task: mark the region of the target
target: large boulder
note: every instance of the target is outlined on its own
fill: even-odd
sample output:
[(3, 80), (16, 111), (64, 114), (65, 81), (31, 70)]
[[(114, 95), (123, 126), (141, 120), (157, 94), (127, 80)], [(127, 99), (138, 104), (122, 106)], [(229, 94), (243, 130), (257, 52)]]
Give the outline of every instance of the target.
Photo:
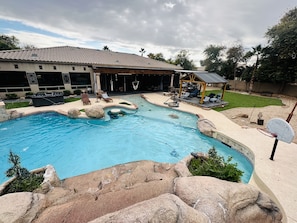
[[(280, 210), (270, 198), (252, 186), (240, 183), (234, 183), (209, 177), (197, 176), (191, 176), (184, 168), (192, 157), (188, 156), (178, 164), (157, 163), (150, 161), (133, 162), (119, 165), (113, 167), (66, 179), (55, 185), (44, 195), (28, 193), (29, 197), (18, 197), (17, 192), (8, 199), (6, 194), (0, 198), (0, 222), (29, 222), (34, 218), (34, 223), (43, 223), (62, 222), (67, 223), (102, 222), (200, 222), (225, 223), (229, 222), (280, 223), (282, 218)], [(52, 170), (47, 174), (51, 176)], [(6, 204), (8, 207), (3, 208)]]
[(5, 107), (5, 103), (2, 101), (0, 101), (0, 122), (9, 120), (10, 116), (7, 112)]
[(27, 192), (23, 192), (21, 193), (12, 193), (1, 196), (0, 197), (0, 222), (2, 223), (25, 222), (32, 222), (43, 207), (45, 203), (44, 195), (42, 194)]
[(130, 222), (138, 222), (142, 223), (146, 222), (171, 223), (196, 222), (203, 223), (208, 223), (209, 221), (208, 217), (204, 213), (197, 211), (186, 204), (182, 200), (176, 196), (172, 194), (163, 194), (158, 197), (145, 201), (135, 204), (129, 207), (124, 209), (101, 217), (88, 223), (102, 223), (111, 222), (115, 223)]
[(198, 118), (197, 126), (200, 132), (203, 134), (208, 136), (213, 137), (213, 133), (216, 129), (215, 125), (210, 120), (203, 118), (199, 119)]
[(85, 111), (86, 115), (91, 118), (103, 118), (104, 116), (104, 110), (102, 106), (98, 105), (94, 106), (93, 106), (89, 108), (86, 108)]
[(13, 110), (9, 111), (8, 113), (10, 117), (10, 119), (16, 119), (22, 117), (23, 114), (18, 112), (19, 111)]
[(215, 223), (243, 222), (264, 223), (280, 223), (282, 219), (282, 215), (280, 210), (272, 200), (265, 194), (264, 194), (251, 185), (229, 182), (210, 177), (197, 176), (195, 177), (180, 177), (175, 180), (175, 194), (181, 198), (186, 203), (197, 210), (206, 214), (210, 218), (210, 222)]
[(78, 117), (81, 113), (79, 109), (73, 108), (69, 110), (68, 111), (68, 116), (71, 118), (78, 118)]
[(174, 180), (177, 176), (174, 170), (174, 164), (169, 164), (157, 163), (150, 161), (139, 161), (115, 166), (110, 168), (97, 171), (64, 180), (62, 186), (63, 190), (57, 187), (53, 188), (47, 195), (47, 202), (48, 206), (33, 223), (49, 223), (53, 222), (76, 223), (87, 222), (107, 214), (126, 208), (139, 202), (153, 198), (166, 193), (173, 193)]

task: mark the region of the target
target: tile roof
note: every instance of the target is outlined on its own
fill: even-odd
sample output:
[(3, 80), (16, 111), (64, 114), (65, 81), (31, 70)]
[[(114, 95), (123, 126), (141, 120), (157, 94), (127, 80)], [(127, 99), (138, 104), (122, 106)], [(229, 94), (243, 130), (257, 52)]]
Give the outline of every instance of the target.
[(59, 63), (80, 64), (96, 66), (111, 67), (119, 67), (136, 68), (170, 70), (180, 69), (180, 67), (171, 64), (132, 54), (101, 50), (84, 48), (65, 46), (61, 47), (41, 48), (32, 49), (20, 50), (10, 50), (0, 51), (0, 61), (8, 61), (33, 62)]

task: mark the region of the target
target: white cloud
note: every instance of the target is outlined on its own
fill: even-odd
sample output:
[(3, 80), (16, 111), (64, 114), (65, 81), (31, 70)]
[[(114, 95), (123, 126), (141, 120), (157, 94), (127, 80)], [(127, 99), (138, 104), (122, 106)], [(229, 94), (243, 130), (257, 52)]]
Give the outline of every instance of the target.
[(39, 47), (46, 47), (55, 45), (71, 45), (75, 46), (101, 48), (105, 45), (115, 51), (124, 51), (137, 54), (140, 48), (145, 48), (146, 53), (162, 53), (167, 58), (173, 57), (182, 49), (189, 50), (192, 59), (198, 63), (203, 57), (202, 51), (209, 45), (214, 44), (219, 45), (223, 44), (229, 46), (239, 41), (246, 48), (260, 44), (265, 44), (264, 34), (269, 28), (278, 23), (281, 17), (289, 10), (296, 6), (295, 0), (280, 1), (276, 0), (223, 0), (210, 0), (206, 1), (198, 0), (129, 0), (125, 1), (117, 0), (100, 1), (96, 0), (83, 1), (79, 0), (74, 1), (66, 0), (38, 1), (32, 0), (18, 1), (17, 6), (14, 0), (1, 3), (0, 14), (2, 19), (15, 20), (32, 27), (56, 34), (52, 35), (44, 32), (35, 33), (31, 30), (21, 30), (10, 26), (10, 31), (23, 43), (35, 45)]

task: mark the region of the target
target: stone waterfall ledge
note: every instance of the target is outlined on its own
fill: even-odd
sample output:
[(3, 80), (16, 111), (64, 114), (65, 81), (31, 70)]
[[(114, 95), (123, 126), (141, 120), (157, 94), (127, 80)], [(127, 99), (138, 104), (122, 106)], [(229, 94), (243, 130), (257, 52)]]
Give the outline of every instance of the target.
[[(261, 192), (251, 185), (224, 181), (209, 177), (195, 176), (190, 176), (187, 170), (187, 164), (190, 160), (190, 156), (176, 164), (160, 163), (149, 161), (141, 161), (128, 163), (97, 171), (63, 180), (60, 185), (52, 186), (46, 194), (37, 194), (39, 199), (28, 199), (34, 197), (33, 193), (23, 193), (18, 193), (18, 199), (11, 195), (0, 196), (0, 219), (7, 219), (6, 217), (20, 221), (25, 218), (34, 220), (29, 222), (39, 223), (62, 222), (69, 223), (96, 222), (136, 222), (174, 222), (178, 219), (182, 222), (191, 222), (194, 218), (202, 222), (242, 222), (280, 223), (282, 219), (282, 215), (276, 204), (265, 194)], [(32, 208), (28, 207), (28, 202), (21, 202), (23, 196), (28, 198), (24, 200), (30, 200)], [(17, 205), (17, 210), (12, 208)]]

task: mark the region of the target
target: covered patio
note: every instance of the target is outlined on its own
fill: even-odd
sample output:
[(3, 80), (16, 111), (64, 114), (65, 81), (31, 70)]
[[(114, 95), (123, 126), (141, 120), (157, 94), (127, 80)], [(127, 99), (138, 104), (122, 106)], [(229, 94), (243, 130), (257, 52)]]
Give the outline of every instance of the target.
[[(224, 96), (226, 88), (227, 82), (224, 78), (219, 75), (215, 73), (210, 73), (206, 71), (179, 70), (174, 71), (180, 75), (179, 88), (178, 97), (180, 101), (184, 101), (192, 104), (197, 105), (200, 107), (210, 108), (224, 106), (228, 104), (228, 102), (224, 101)], [(212, 94), (206, 95), (206, 90), (208, 85), (214, 85), (218, 87), (221, 87), (222, 91), (220, 94)]]

